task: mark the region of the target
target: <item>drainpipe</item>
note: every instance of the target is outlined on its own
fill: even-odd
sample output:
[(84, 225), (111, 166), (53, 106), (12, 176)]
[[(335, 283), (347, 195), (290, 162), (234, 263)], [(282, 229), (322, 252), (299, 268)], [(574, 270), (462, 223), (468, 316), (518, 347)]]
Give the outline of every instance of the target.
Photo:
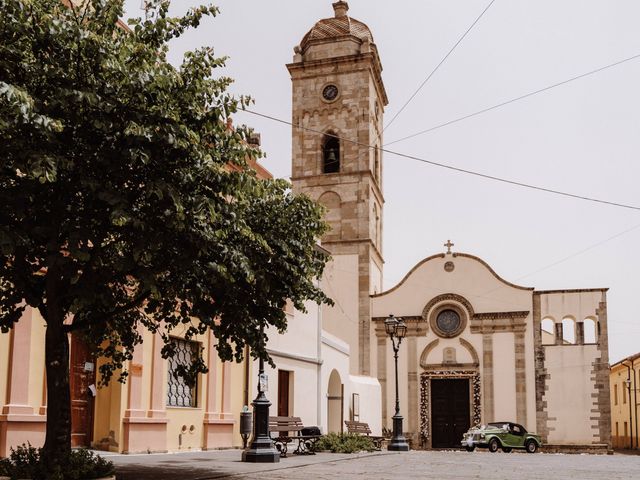
[[(631, 366), (627, 365), (625, 361), (621, 361), (620, 364), (626, 366), (628, 370), (628, 377), (625, 381), (628, 391), (629, 416), (629, 422), (630, 444), (630, 449), (633, 449), (633, 420), (632, 416), (631, 395)], [(635, 382), (635, 369), (634, 371), (634, 384)]]
[[(317, 396), (316, 400), (317, 404), (317, 424), (318, 428), (322, 428), (322, 355), (322, 305), (317, 305), (317, 380)], [(320, 282), (317, 280), (317, 286), (320, 287)]]
[(245, 346), (244, 356), (245, 360), (244, 371), (244, 381), (243, 402), (243, 406), (249, 406), (250, 375), (250, 365), (251, 361), (250, 356), (250, 350), (248, 346)]
[(636, 450), (638, 447), (638, 420), (637, 409), (638, 405), (637, 400), (637, 378), (636, 371), (634, 367), (635, 360), (631, 360), (631, 369), (633, 372), (634, 397), (634, 411), (635, 433), (635, 442)]

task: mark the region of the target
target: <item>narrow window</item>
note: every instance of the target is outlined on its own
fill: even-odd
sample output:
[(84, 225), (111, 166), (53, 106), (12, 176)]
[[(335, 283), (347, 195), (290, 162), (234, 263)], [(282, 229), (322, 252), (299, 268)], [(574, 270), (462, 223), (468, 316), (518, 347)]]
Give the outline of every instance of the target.
[(541, 323), (541, 339), (543, 345), (555, 345), (555, 322), (550, 318), (544, 318)]
[(190, 367), (192, 364), (197, 354), (197, 350), (199, 347), (197, 343), (180, 339), (171, 339), (175, 349), (175, 354), (168, 359), (168, 375), (167, 396), (166, 405), (172, 407), (197, 407), (197, 385), (189, 385), (182, 376), (178, 374), (178, 370), (182, 367)]
[(618, 384), (614, 385), (614, 405), (618, 405)]
[(374, 177), (377, 182), (381, 181), (380, 180), (380, 167), (379, 154), (379, 150), (376, 146), (375, 150), (374, 163)]
[(597, 344), (596, 326), (596, 322), (592, 319), (585, 319), (583, 325), (584, 323), (584, 344)]
[(332, 134), (328, 135), (325, 135), (323, 146), (323, 173), (338, 173), (340, 170), (340, 142), (338, 138)]

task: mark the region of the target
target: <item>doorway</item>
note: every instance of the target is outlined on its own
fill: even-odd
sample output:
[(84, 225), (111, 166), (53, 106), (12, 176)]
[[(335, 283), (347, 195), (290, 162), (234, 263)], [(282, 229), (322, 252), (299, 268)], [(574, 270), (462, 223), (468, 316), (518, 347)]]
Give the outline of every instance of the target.
[(459, 447), (463, 434), (470, 428), (470, 400), (469, 379), (431, 379), (431, 408), (432, 430), (432, 448), (446, 448)]
[(77, 335), (71, 335), (70, 356), (70, 383), (71, 405), (71, 447), (90, 447), (93, 439), (94, 411), (94, 403), (96, 374), (95, 361), (88, 346), (84, 340)]
[(341, 381), (341, 378), (338, 372), (334, 369), (330, 375), (327, 396), (327, 406), (328, 410), (327, 414), (328, 428), (328, 432), (343, 432), (344, 408), (344, 386)]
[(290, 414), (290, 372), (283, 370), (278, 370), (278, 404), (277, 408), (278, 416), (283, 417), (288, 417)]

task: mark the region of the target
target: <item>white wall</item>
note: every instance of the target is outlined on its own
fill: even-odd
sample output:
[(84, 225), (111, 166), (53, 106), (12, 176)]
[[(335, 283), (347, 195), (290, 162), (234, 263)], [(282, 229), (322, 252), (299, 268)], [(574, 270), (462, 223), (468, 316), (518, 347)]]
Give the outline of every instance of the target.
[[(493, 371), (494, 375), (493, 379), (494, 391), (494, 418), (488, 420), (495, 421), (513, 421), (517, 418), (515, 374), (514, 370), (515, 360), (515, 356), (514, 333), (495, 333), (493, 337)], [(524, 427), (533, 430), (533, 426), (526, 426)], [(532, 357), (528, 361), (533, 362)]]
[[(373, 435), (381, 436), (382, 432), (382, 428), (380, 412), (381, 410), (381, 389), (377, 378), (351, 375), (350, 374), (349, 379), (351, 386), (351, 394), (355, 393), (359, 394), (360, 413), (359, 417), (359, 421), (368, 423)], [(349, 395), (349, 402), (351, 402), (352, 395)]]
[(594, 440), (594, 434), (598, 433), (598, 422), (596, 414), (591, 413), (591, 409), (598, 408), (594, 404), (597, 399), (591, 396), (596, 393), (593, 381), (590, 381), (592, 364), (599, 355), (596, 345), (587, 345), (583, 346), (572, 345), (568, 346), (545, 346), (545, 365), (549, 378), (547, 382), (548, 389), (543, 398), (547, 403), (549, 432), (548, 439), (549, 444), (591, 444)]

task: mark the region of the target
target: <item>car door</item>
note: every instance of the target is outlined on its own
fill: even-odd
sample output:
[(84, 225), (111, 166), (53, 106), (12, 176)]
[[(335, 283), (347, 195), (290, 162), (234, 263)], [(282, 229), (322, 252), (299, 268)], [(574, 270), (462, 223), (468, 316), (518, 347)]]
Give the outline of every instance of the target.
[(525, 431), (523, 427), (519, 425), (515, 424), (510, 424), (510, 446), (518, 448), (524, 447)]

